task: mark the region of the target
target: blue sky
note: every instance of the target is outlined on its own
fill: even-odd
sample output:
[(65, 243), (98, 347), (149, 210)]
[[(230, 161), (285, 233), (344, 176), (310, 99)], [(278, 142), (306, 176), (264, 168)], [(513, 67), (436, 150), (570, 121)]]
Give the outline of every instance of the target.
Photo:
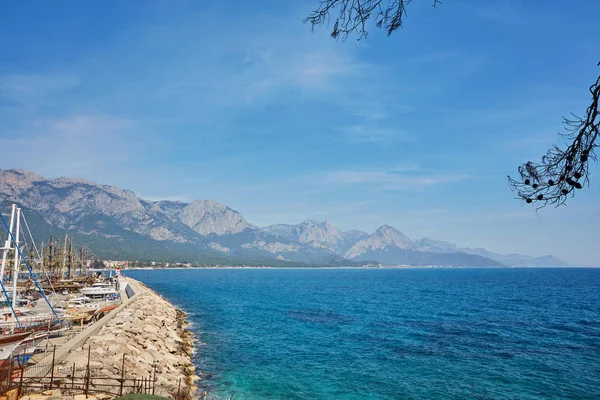
[(241, 212), (250, 222), (260, 225), (328, 219), (342, 229), (373, 230), (387, 222), (414, 238), (426, 236), (472, 247), (534, 255), (553, 254), (579, 264), (599, 263), (600, 183), (597, 163), (592, 168), (592, 186), (582, 191), (564, 208), (538, 211), (513, 199), (505, 178), (522, 162), (539, 158), (557, 139), (563, 114), (584, 112), (590, 98), (587, 89), (599, 74), (600, 44), (597, 33), (598, 0), (582, 0), (566, 5), (558, 1), (450, 0), (433, 10), (429, 0), (414, 1), (403, 29), (388, 37), (374, 27), (367, 40), (331, 41), (327, 28), (312, 30), (301, 22), (318, 1), (113, 1), (5, 2), (0, 7), (0, 143), (4, 149), (0, 168), (24, 168), (48, 177), (73, 176), (131, 189), (147, 199), (216, 199)]

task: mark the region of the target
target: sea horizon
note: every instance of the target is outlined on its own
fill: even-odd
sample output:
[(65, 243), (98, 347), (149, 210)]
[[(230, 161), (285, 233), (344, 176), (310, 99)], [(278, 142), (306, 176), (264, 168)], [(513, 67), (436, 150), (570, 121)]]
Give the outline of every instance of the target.
[(120, 268), (121, 271), (150, 270), (185, 270), (208, 269), (281, 269), (285, 270), (308, 269), (329, 269), (333, 270), (338, 269), (398, 269), (446, 269), (450, 270), (455, 269), (593, 269), (599, 267), (593, 266), (491, 266), (487, 267), (467, 266), (394, 266), (371, 267), (363, 266), (356, 267), (344, 266), (336, 267), (332, 266), (316, 267), (298, 266), (300, 267), (264, 266), (195, 266), (188, 267), (167, 267), (159, 268), (155, 267), (125, 268)]

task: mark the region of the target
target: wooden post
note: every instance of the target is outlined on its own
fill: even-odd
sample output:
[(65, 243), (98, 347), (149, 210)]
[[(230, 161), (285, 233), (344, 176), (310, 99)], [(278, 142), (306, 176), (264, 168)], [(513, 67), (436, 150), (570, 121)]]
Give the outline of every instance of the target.
[(23, 383), (24, 373), (25, 369), (23, 368), (22, 367), (20, 377), (19, 386), (17, 394), (17, 398), (21, 397), (22, 393), (22, 389)]
[(19, 384), (18, 397), (22, 395), (22, 389), (24, 376), (25, 368), (25, 362), (24, 364), (25, 357), (26, 347), (24, 347), (23, 352), (23, 365), (21, 365), (21, 371), (20, 380)]
[(12, 372), (12, 367), (14, 362), (12, 354), (11, 353), (9, 360), (10, 363), (9, 364), (8, 381), (9, 387), (12, 386), (12, 377), (13, 379)]
[(76, 371), (75, 367), (75, 363), (73, 363), (72, 376), (72, 381), (71, 390), (73, 390), (74, 386), (75, 375)]
[(122, 396), (123, 394), (124, 377), (125, 373), (124, 369), (125, 363), (125, 359), (126, 355), (124, 353), (123, 355), (122, 364), (121, 375), (120, 388), (119, 392), (119, 396)]
[(50, 385), (49, 389), (51, 390), (53, 387), (54, 378), (55, 362), (55, 357), (56, 345), (54, 345), (53, 352), (52, 364), (51, 369)]
[(153, 372), (152, 389), (152, 395), (155, 395), (156, 379), (157, 368), (157, 364), (155, 361), (153, 368)]
[(179, 380), (177, 394), (178, 399), (180, 395), (181, 383), (181, 377)]
[(90, 376), (90, 360), (91, 348), (91, 344), (88, 348), (88, 355), (87, 370), (86, 377), (85, 392), (86, 398), (87, 398), (89, 390)]

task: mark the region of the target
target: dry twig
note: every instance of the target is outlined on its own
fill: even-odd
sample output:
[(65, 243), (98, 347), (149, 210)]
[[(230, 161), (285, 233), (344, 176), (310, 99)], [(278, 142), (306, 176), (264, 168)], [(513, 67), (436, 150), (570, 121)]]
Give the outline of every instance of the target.
[(592, 96), (592, 102), (583, 117), (572, 116), (564, 119), (565, 128), (566, 132), (560, 134), (568, 140), (568, 147), (563, 150), (559, 146), (555, 146), (537, 163), (529, 161), (518, 168), (520, 179), (514, 179), (509, 176), (509, 184), (516, 193), (518, 199), (523, 199), (527, 203), (534, 203), (540, 208), (549, 205), (559, 206), (564, 204), (569, 196), (573, 197), (576, 191), (589, 184), (589, 160), (598, 161), (594, 149), (598, 147), (596, 143), (600, 130), (600, 112), (599, 108), (600, 94), (600, 75), (595, 83), (589, 89)]
[[(318, 8), (309, 15), (304, 21), (304, 23), (310, 23), (313, 28), (324, 23), (329, 23), (330, 18), (330, 14), (337, 15), (331, 34), (332, 38), (339, 38), (346, 39), (350, 33), (356, 32), (359, 40), (367, 37), (368, 33), (366, 25), (369, 19), (376, 20), (375, 25), (380, 28), (385, 26), (388, 36), (396, 30), (402, 27), (403, 19), (406, 15), (406, 8), (413, 0), (388, 0), (385, 2), (382, 0), (322, 0)], [(439, 0), (433, 0), (433, 8), (442, 2)]]

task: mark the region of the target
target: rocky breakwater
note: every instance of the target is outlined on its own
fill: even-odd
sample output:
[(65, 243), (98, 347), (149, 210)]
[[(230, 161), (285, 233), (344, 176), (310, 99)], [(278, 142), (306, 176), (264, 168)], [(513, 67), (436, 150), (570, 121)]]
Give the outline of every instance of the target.
[(188, 324), (186, 315), (163, 298), (139, 282), (126, 278), (137, 294), (130, 300), (132, 301), (94, 335), (86, 339), (82, 346), (75, 349), (66, 357), (67, 365), (75, 363), (77, 369), (85, 369), (88, 358), (88, 351), (90, 351), (90, 369), (101, 376), (120, 376), (123, 363), (123, 355), (125, 355), (124, 367), (126, 379), (137, 379), (152, 376), (156, 367), (155, 395), (174, 397), (178, 393), (188, 395), (180, 397), (190, 397), (196, 390), (195, 382), (198, 378), (191, 360), (194, 338), (190, 331), (186, 329)]

